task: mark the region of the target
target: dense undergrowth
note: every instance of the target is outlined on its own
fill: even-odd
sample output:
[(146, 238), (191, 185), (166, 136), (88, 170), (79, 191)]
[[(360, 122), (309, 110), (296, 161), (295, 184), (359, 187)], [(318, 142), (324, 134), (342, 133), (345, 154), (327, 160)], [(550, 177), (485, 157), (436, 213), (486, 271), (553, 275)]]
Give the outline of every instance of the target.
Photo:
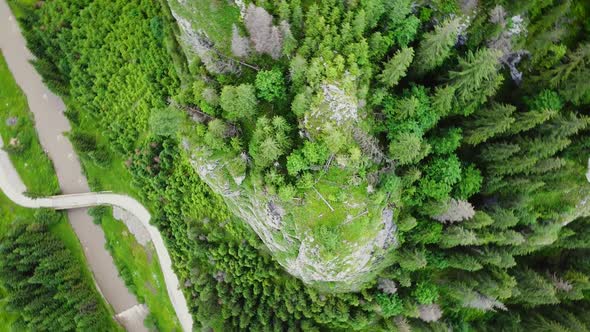
[[(98, 165), (124, 159), (144, 202), (149, 206), (166, 241), (197, 325), (223, 330), (337, 329), (382, 330), (400, 329), (514, 330), (586, 324), (590, 284), (589, 239), (589, 185), (585, 178), (588, 150), (590, 47), (588, 43), (590, 9), (584, 1), (418, 1), (301, 1), (253, 2), (241, 19), (234, 10), (211, 28), (225, 1), (194, 1), (197, 6), (210, 2), (210, 20), (200, 26), (197, 17), (187, 28), (212, 30), (209, 39), (189, 34), (179, 19), (190, 64), (186, 64), (174, 37), (179, 33), (165, 1), (57, 1), (21, 8), (26, 14), (21, 20), (32, 50), (40, 59), (36, 64), (50, 86), (67, 97), (68, 112), (76, 133), (82, 119), (95, 123), (94, 142), (86, 129), (71, 137), (76, 145)], [(328, 260), (346, 248), (360, 233), (375, 226), (375, 211), (359, 216), (360, 227), (350, 227), (346, 215), (311, 214), (346, 202), (352, 196), (364, 193), (363, 199), (394, 211), (397, 246), (385, 250), (381, 266), (359, 291), (337, 294), (320, 291), (285, 273), (248, 225), (233, 217), (222, 199), (201, 181), (184, 150), (186, 141), (177, 135), (189, 133), (191, 143), (204, 146), (228, 165), (227, 171), (234, 179), (246, 175), (244, 185), (264, 189), (265, 197), (276, 197), (294, 217), (284, 224), (309, 231), (293, 234), (314, 236), (320, 258)], [(310, 196), (315, 185), (327, 195)], [(340, 171), (336, 180), (329, 176)]]

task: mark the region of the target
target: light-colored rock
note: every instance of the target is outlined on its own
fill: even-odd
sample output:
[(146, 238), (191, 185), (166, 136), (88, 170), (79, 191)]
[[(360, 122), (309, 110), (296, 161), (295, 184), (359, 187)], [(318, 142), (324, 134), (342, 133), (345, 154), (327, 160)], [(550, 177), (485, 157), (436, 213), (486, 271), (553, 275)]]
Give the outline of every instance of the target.
[(320, 111), (320, 107), (312, 112), (313, 117), (327, 118), (333, 121), (337, 124), (340, 125), (350, 121), (358, 121), (358, 103), (354, 97), (348, 94), (337, 85), (333, 84), (324, 84), (321, 86), (323, 93), (325, 102), (329, 105), (328, 109), (330, 113), (326, 114)]
[(171, 8), (171, 11), (176, 20), (181, 31), (180, 41), (184, 46), (183, 48), (188, 58), (191, 62), (196, 54), (203, 62), (208, 71), (215, 73), (230, 73), (237, 72), (238, 68), (235, 62), (228, 58), (223, 58), (215, 49), (213, 43), (203, 31), (194, 29), (190, 21)]
[(148, 329), (144, 325), (144, 321), (150, 312), (145, 304), (139, 304), (132, 307), (127, 310), (116, 315), (115, 318), (128, 332), (148, 332)]
[(140, 220), (133, 214), (119, 207), (114, 206), (113, 209), (113, 217), (118, 220), (123, 222), (127, 226), (128, 230), (132, 233), (138, 243), (146, 248), (147, 243), (151, 240), (149, 232), (147, 230)]
[(7, 126), (11, 127), (16, 125), (18, 122), (18, 118), (16, 117), (8, 117), (5, 122)]

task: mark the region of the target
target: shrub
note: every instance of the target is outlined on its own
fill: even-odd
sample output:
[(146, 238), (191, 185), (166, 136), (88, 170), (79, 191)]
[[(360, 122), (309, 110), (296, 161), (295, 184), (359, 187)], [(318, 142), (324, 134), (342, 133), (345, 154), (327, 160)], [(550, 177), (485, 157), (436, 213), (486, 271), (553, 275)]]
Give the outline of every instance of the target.
[(254, 86), (247, 84), (243, 84), (238, 86), (225, 86), (222, 91), (220, 99), (220, 105), (224, 112), (227, 119), (232, 121), (249, 118), (255, 116), (257, 103)]
[(295, 188), (291, 185), (280, 186), (278, 194), (280, 199), (284, 202), (288, 202), (292, 200), (295, 196), (296, 192)]
[(381, 293), (376, 296), (376, 301), (380, 307), (382, 315), (387, 318), (397, 315), (401, 314), (403, 311), (403, 303), (397, 294), (385, 294)]
[(109, 208), (106, 206), (96, 206), (88, 209), (88, 214), (92, 217), (95, 224), (101, 224), (102, 220), (109, 212)]
[(109, 166), (112, 160), (112, 159), (110, 152), (105, 148), (107, 147), (99, 147), (97, 150), (89, 152), (88, 154), (91, 159), (95, 162), (95, 164), (101, 167), (105, 167)]
[(87, 133), (74, 130), (74, 131), (70, 132), (69, 136), (72, 141), (73, 145), (80, 151), (85, 153), (90, 152), (96, 150), (97, 144), (95, 137)]
[(277, 69), (273, 69), (269, 71), (262, 70), (258, 72), (255, 82), (255, 86), (257, 91), (257, 96), (262, 99), (270, 102), (278, 100), (282, 100), (286, 98), (286, 91), (284, 79), (282, 72)]
[(416, 298), (419, 303), (424, 304), (433, 304), (437, 300), (439, 296), (437, 287), (435, 284), (427, 282), (419, 282), (414, 290), (412, 294)]

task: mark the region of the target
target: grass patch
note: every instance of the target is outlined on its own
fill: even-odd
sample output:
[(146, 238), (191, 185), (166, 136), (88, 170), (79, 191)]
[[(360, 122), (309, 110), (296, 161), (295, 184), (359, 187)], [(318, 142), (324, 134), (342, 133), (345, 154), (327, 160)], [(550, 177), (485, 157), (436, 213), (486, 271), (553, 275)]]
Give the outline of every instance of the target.
[(313, 235), (320, 247), (320, 254), (326, 259), (330, 259), (348, 252), (352, 244), (364, 244), (367, 240), (372, 239), (379, 230), (381, 225), (380, 215), (376, 215), (377, 210), (373, 202), (367, 200), (367, 182), (359, 179), (359, 183), (355, 184), (348, 182), (343, 182), (342, 179), (350, 179), (352, 175), (341, 169), (332, 166), (315, 184), (315, 189), (310, 189), (305, 192), (305, 205), (293, 205), (288, 208), (293, 214), (292, 224), (299, 234), (304, 234), (308, 232)]
[(115, 263), (128, 288), (136, 295), (139, 301), (146, 304), (150, 309), (151, 321), (159, 331), (182, 331), (168, 295), (156, 252), (151, 241), (146, 248), (136, 242), (134, 236), (128, 230), (124, 223), (113, 218), (110, 207), (108, 212), (102, 216), (101, 223), (107, 242), (107, 248), (115, 259)]
[[(134, 237), (128, 230), (124, 223), (113, 218), (112, 209), (108, 208), (108, 212), (100, 218), (100, 223), (105, 233), (107, 248), (111, 254), (119, 272), (131, 292), (136, 295), (139, 301), (146, 304), (150, 311), (149, 323), (161, 331), (181, 331), (181, 327), (169, 298), (157, 255), (151, 242), (147, 249), (137, 243)], [(132, 176), (125, 164), (125, 160), (108, 147), (108, 141), (93, 124), (93, 119), (89, 116), (82, 114), (77, 114), (76, 130), (92, 136), (96, 141), (96, 145), (106, 150), (109, 155), (109, 162), (101, 165), (87, 153), (75, 146), (92, 191), (111, 191), (131, 196), (141, 202), (139, 191), (134, 185)]]
[(32, 114), (29, 110), (26, 98), (24, 94), (16, 83), (6, 64), (4, 57), (0, 56), (0, 112), (0, 133), (5, 146), (15, 167), (19, 173), (30, 194), (34, 196), (44, 196), (58, 194), (60, 190), (53, 166), (40, 144), (34, 125), (34, 119)]
[(38, 0), (7, 0), (9, 6), (10, 6), (11, 10), (16, 17), (19, 18), (24, 16), (26, 11), (29, 10), (34, 7), (35, 4), (38, 3)]

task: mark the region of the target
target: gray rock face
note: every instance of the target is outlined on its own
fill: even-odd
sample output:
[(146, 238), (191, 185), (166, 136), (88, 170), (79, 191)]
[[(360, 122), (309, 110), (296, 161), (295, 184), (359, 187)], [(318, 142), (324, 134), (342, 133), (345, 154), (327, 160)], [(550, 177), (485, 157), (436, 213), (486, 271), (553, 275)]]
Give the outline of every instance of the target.
[(190, 4), (185, 1), (170, 0), (169, 2), (172, 14), (177, 22), (181, 32), (180, 41), (187, 56), (190, 62), (196, 56), (200, 58), (203, 62), (208, 70), (213, 73), (229, 73), (238, 71), (237, 64), (231, 58), (225, 57), (217, 50), (215, 46), (204, 30), (196, 29), (190, 18), (187, 14), (195, 10)]

